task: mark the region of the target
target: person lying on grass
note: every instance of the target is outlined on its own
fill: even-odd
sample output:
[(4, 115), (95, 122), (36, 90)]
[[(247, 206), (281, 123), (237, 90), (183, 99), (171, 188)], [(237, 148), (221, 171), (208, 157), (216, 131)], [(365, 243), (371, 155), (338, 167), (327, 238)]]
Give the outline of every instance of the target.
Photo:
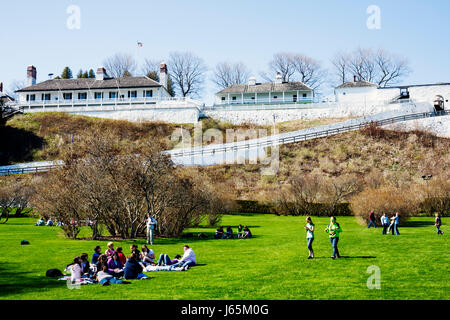
[(96, 278), (98, 282), (104, 286), (110, 285), (111, 283), (120, 284), (129, 284), (130, 282), (119, 279), (113, 276), (109, 273), (108, 274), (108, 270), (107, 266), (103, 266), (103, 269), (97, 272)]
[(134, 251), (128, 259), (125, 265), (124, 272), (124, 278), (128, 280), (131, 279), (144, 279), (148, 278), (143, 272), (143, 268), (141, 264), (139, 263), (137, 254)]
[(172, 265), (167, 265), (163, 266), (153, 265), (148, 265), (144, 270), (148, 272), (163, 271), (184, 271), (188, 269), (189, 267), (189, 265), (184, 266), (180, 267), (181, 266), (176, 266), (176, 264)]
[(172, 261), (167, 254), (165, 254), (161, 253), (159, 258), (157, 261), (157, 265), (160, 266), (169, 266), (179, 262), (179, 259), (182, 257), (178, 253)]

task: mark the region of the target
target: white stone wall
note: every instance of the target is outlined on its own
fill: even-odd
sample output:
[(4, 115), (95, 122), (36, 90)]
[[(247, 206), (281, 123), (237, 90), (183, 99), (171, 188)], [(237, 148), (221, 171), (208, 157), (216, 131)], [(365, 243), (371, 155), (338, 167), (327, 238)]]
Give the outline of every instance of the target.
[(350, 88), (336, 88), (335, 90), (336, 102), (353, 103), (360, 102), (373, 101), (377, 100), (377, 87), (354, 87)]
[(298, 109), (264, 110), (245, 110), (235, 111), (213, 110), (203, 110), (204, 115), (214, 119), (235, 124), (250, 123), (261, 125), (273, 124), (274, 118), (277, 123), (301, 119), (339, 118), (346, 117), (359, 117), (373, 115), (378, 113), (390, 111), (411, 112), (424, 112), (433, 110), (432, 104), (419, 104), (415, 106), (408, 104), (369, 105), (362, 103), (345, 104), (341, 103), (334, 107), (315, 109)]
[(161, 109), (139, 110), (102, 111), (95, 111), (73, 112), (68, 113), (92, 117), (105, 118), (119, 120), (125, 120), (138, 122), (143, 121), (161, 121), (169, 123), (194, 123), (198, 122), (199, 114), (199, 110), (192, 108), (190, 109)]

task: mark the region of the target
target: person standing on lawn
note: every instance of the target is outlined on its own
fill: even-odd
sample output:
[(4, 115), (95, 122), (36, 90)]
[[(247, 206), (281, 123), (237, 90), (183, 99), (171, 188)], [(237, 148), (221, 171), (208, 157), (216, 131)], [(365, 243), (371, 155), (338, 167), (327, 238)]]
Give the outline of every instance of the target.
[(381, 218), (381, 224), (383, 228), (382, 234), (384, 235), (387, 234), (387, 229), (389, 226), (389, 219), (386, 215), (384, 212)]
[(338, 248), (338, 243), (340, 235), (342, 231), (342, 229), (334, 216), (333, 215), (330, 219), (330, 223), (329, 224), (325, 230), (329, 235), (330, 241), (332, 245), (333, 250), (333, 254), (331, 258), (335, 259), (336, 258), (340, 258), (340, 256)]
[(436, 212), (435, 217), (436, 217), (435, 220), (435, 225), (437, 230), (437, 234), (440, 235), (440, 234), (443, 235), (443, 231), (441, 230), (440, 229), (440, 228), (442, 224), (441, 219), (438, 212), (437, 214)]
[(311, 217), (308, 216), (306, 219), (306, 226), (304, 227), (306, 231), (307, 246), (309, 251), (309, 255), (308, 259), (312, 259), (314, 258), (314, 254), (312, 246), (312, 243), (314, 239), (314, 225), (312, 221)]
[(399, 214), (397, 211), (394, 218), (394, 229), (395, 235), (400, 235), (398, 228), (399, 222)]
[(147, 220), (147, 244), (153, 245), (154, 235), (154, 231), (156, 227), (157, 223), (157, 221), (151, 216), (149, 216)]
[(376, 228), (377, 227), (375, 221), (375, 214), (373, 210), (369, 213), (369, 220), (368, 227), (369, 229), (372, 225)]

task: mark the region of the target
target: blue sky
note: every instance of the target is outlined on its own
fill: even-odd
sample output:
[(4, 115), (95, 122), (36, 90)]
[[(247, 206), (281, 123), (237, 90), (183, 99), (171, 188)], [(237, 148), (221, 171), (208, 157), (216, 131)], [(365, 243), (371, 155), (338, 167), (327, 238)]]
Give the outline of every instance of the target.
[[(136, 40), (144, 43), (138, 54), (139, 62), (145, 58), (166, 59), (171, 51), (190, 51), (202, 57), (211, 70), (220, 61), (244, 62), (260, 80), (259, 72), (267, 69), (267, 64), (274, 53), (283, 51), (304, 53), (321, 61), (325, 67), (330, 67), (329, 60), (339, 50), (352, 50), (359, 46), (368, 47), (383, 47), (408, 58), (414, 72), (402, 82), (406, 84), (443, 82), (450, 82), (450, 18), (450, 0), (421, 1), (333, 0), (314, 1), (286, 0), (269, 1), (263, 0), (185, 1), (176, 0), (166, 1), (46, 0), (34, 1), (16, 0), (1, 3), (0, 35), (3, 47), (0, 51), (0, 79), (7, 88), (15, 80), (24, 80), (28, 64), (36, 65), (38, 72), (38, 81), (46, 80), (48, 73), (60, 74), (65, 65), (69, 65), (75, 74), (80, 69), (96, 68), (103, 64), (104, 59), (117, 52), (136, 54)], [(366, 26), (367, 15), (366, 10), (369, 5), (378, 5), (381, 10), (381, 30), (369, 30)], [(69, 30), (66, 24), (69, 15), (66, 11), (69, 5), (77, 5), (81, 10), (81, 29)], [(211, 103), (215, 88), (211, 81), (207, 81), (202, 99)]]

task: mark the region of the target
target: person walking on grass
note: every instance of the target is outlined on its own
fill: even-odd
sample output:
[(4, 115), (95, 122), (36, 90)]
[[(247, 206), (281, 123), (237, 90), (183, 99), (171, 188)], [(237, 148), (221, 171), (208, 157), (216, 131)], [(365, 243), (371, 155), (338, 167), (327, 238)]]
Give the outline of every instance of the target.
[(342, 229), (334, 216), (330, 217), (330, 222), (325, 230), (329, 235), (330, 241), (332, 245), (333, 253), (331, 258), (333, 259), (340, 258), (339, 250), (338, 249), (338, 245), (340, 234), (342, 231)]
[(386, 215), (384, 212), (381, 218), (381, 224), (383, 228), (382, 233), (383, 235), (387, 234), (387, 230), (389, 226), (389, 219)]
[(392, 229), (392, 235), (394, 235), (394, 229), (395, 219), (395, 215), (393, 215), (390, 219), (390, 224), (387, 230), (387, 234), (389, 234), (391, 231)]
[(443, 232), (444, 231), (440, 230), (440, 228), (442, 224), (441, 219), (438, 212), (437, 214), (436, 212), (435, 217), (435, 225), (437, 230), (437, 234), (439, 235), (443, 235)]
[(312, 245), (314, 238), (314, 225), (311, 218), (310, 216), (306, 217), (306, 226), (304, 227), (306, 231), (307, 246), (309, 251), (309, 255), (308, 259), (312, 259), (314, 258), (314, 254), (313, 250)]
[(368, 228), (370, 228), (372, 226), (376, 228), (377, 228), (375, 221), (375, 214), (373, 210), (369, 213), (369, 219)]
[(156, 227), (157, 223), (157, 221), (151, 216), (149, 216), (147, 220), (147, 244), (153, 245), (154, 235), (154, 231)]

